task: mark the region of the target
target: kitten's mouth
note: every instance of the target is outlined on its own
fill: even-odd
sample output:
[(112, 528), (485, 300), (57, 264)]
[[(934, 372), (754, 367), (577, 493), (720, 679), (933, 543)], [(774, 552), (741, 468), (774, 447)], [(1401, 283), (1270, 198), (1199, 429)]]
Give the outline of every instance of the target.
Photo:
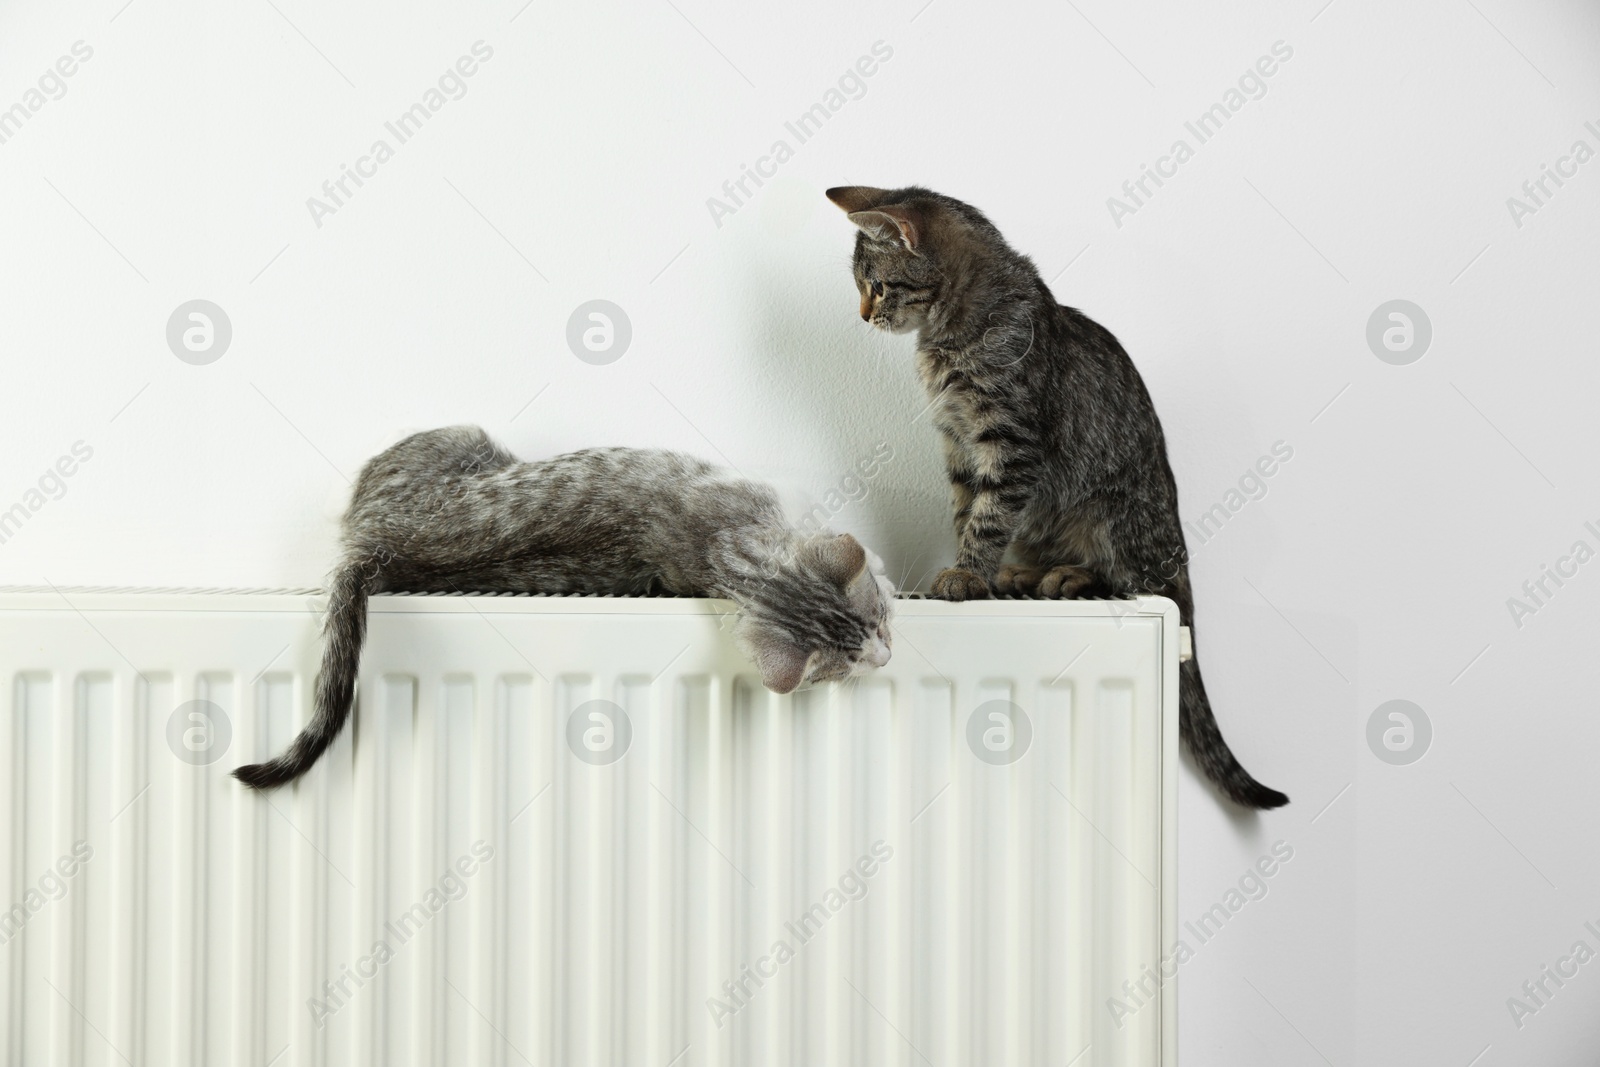
[(867, 673), (874, 669), (886, 666), (892, 658), (892, 651), (889, 643), (881, 638), (875, 638), (870, 648), (866, 648), (858, 659), (852, 663), (847, 676), (856, 677)]

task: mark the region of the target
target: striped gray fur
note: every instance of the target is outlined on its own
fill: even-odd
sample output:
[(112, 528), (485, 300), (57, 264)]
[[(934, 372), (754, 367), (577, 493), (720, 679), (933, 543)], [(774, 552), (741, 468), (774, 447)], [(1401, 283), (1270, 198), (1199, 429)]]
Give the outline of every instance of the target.
[[(852, 265), (864, 320), (881, 330), (917, 334), (917, 367), (933, 408), (950, 479), (957, 547), (956, 563), (935, 576), (932, 593), (951, 601), (987, 597), (993, 591), (1055, 597), (1163, 595), (1178, 603), (1184, 625), (1194, 626), (1188, 559), (1161, 424), (1138, 370), (1112, 333), (1077, 310), (1058, 304), (1030, 258), (1012, 249), (994, 225), (974, 207), (924, 188), (882, 189), (852, 185), (826, 191), (858, 228)], [(1278, 808), (1289, 798), (1257, 782), (1240, 764), (1221, 736), (1195, 660), (1191, 658), (1181, 669), (1181, 733), (1200, 767), (1228, 798), (1249, 808)]]
[(848, 534), (802, 532), (785, 518), (772, 488), (731, 475), (695, 458), (673, 452), (616, 448), (590, 449), (535, 462), (521, 462), (476, 427), (461, 426), (414, 434), (366, 463), (342, 523), (343, 557), (329, 579), (325, 647), (312, 720), (282, 756), (235, 770), (236, 777), (258, 790), (286, 783), (306, 772), (337, 737), (350, 713), (371, 594), (385, 591), (708, 596), (728, 598), (739, 606), (732, 637), (775, 692), (856, 675), (888, 662), (893, 591), (877, 559)]

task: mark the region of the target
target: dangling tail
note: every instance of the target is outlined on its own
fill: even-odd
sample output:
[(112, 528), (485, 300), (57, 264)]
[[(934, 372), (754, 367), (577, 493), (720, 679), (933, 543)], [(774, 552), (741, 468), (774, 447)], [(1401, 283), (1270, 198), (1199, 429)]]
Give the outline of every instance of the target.
[(236, 768), (232, 775), (253, 789), (264, 790), (291, 782), (311, 768), (338, 736), (350, 714), (367, 620), (368, 592), (362, 562), (346, 562), (334, 573), (329, 584), (329, 598), (325, 626), (325, 647), (315, 692), (313, 717), (284, 754), (265, 762)]
[(1196, 658), (1180, 663), (1180, 732), (1183, 740), (1207, 777), (1230, 799), (1244, 807), (1255, 809), (1274, 809), (1285, 805), (1290, 800), (1286, 795), (1255, 780), (1239, 762), (1223, 738), (1207, 698)]

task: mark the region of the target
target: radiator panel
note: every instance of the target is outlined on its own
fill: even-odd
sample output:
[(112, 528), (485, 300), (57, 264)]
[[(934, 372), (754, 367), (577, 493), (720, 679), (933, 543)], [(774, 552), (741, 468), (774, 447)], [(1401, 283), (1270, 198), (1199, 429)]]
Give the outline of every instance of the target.
[[(306, 718), (320, 647), (315, 596), (49, 593), (0, 594), (0, 672), (8, 691), (0, 739), (0, 907), (23, 906), (0, 918), (0, 1052), (8, 1062), (116, 1064), (816, 1064), (820, 1063), (1174, 1065), (1174, 987), (1125, 992), (1174, 940), (1177, 615), (1169, 601), (900, 603), (891, 664), (858, 682), (779, 697), (767, 692), (731, 645), (726, 602), (587, 598), (375, 597), (354, 724), (299, 786), (255, 798), (226, 776), (231, 767), (280, 751)], [(1109, 997), (1137, 1010), (1114, 1017)]]

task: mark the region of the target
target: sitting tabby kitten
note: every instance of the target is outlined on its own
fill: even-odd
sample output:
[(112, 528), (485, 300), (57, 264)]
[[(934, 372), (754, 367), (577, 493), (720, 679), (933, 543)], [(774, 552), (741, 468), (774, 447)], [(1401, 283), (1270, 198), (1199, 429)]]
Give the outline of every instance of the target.
[[(1051, 597), (1163, 595), (1178, 603), (1183, 624), (1193, 626), (1193, 605), (1175, 486), (1158, 417), (1136, 367), (1110, 332), (1073, 308), (1058, 305), (1030, 259), (1012, 249), (988, 218), (965, 203), (923, 188), (839, 187), (825, 193), (858, 227), (853, 263), (862, 319), (891, 333), (917, 332), (918, 369), (934, 406), (952, 488), (958, 546), (956, 563), (935, 576), (933, 595), (952, 600), (988, 597), (993, 590)], [(1288, 798), (1253, 779), (1225, 744), (1209, 704), (1195, 659), (1181, 664), (1181, 733), (1202, 769), (1230, 799), (1250, 808), (1276, 808)], [(1009, 547), (1019, 563), (1001, 565)]]
[(326, 646), (316, 686), (314, 718), (281, 757), (236, 769), (233, 775), (257, 790), (289, 782), (308, 770), (337, 737), (351, 710), (370, 594), (390, 590), (421, 592), (488, 591), (561, 594), (724, 596), (739, 605), (734, 640), (754, 661), (767, 688), (785, 694), (804, 684), (843, 679), (889, 662), (892, 589), (878, 562), (851, 535), (803, 534), (785, 519), (771, 488), (730, 476), (697, 459), (671, 452), (617, 448), (585, 450), (537, 462), (521, 462), (477, 428), (462, 426), (414, 434), (366, 463), (343, 521), (344, 557), (330, 579)]

